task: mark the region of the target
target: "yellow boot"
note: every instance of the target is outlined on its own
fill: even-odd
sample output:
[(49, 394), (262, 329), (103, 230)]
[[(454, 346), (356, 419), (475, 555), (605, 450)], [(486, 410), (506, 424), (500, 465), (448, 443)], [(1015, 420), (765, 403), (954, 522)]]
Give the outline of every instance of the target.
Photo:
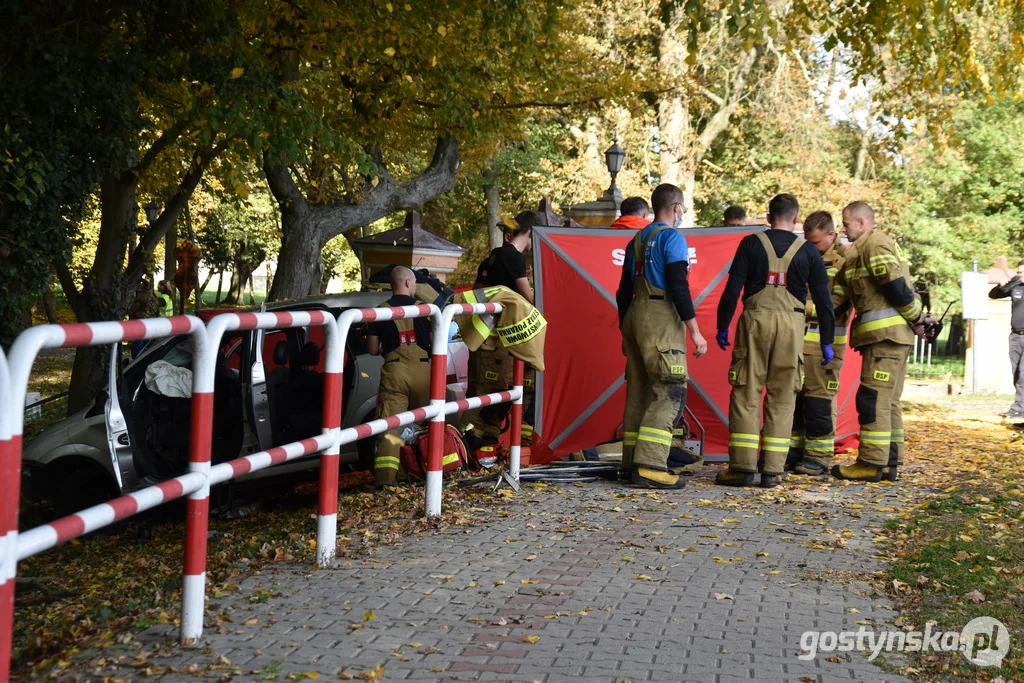
[(679, 475), (668, 472), (640, 466), (634, 466), (631, 471), (631, 485), (635, 487), (659, 489), (678, 489), (685, 487), (685, 480)]
[(837, 465), (833, 466), (831, 471), (833, 476), (840, 479), (858, 481), (873, 482), (877, 482), (881, 480), (886, 467), (867, 464), (858, 461), (850, 465)]

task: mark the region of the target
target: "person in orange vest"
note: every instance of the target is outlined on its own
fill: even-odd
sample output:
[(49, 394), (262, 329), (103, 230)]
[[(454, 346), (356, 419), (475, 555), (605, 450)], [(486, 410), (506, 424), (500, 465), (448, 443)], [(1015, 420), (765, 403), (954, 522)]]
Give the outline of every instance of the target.
[(629, 197), (622, 201), (620, 208), (620, 215), (609, 227), (613, 229), (623, 229), (640, 230), (650, 224), (649, 216), (650, 208), (646, 200), (641, 197)]
[[(384, 356), (378, 395), (378, 417), (385, 417), (427, 404), (430, 400), (430, 350), (432, 335), (431, 325), (426, 317), (385, 321), (374, 323), (367, 338), (367, 349), (370, 354)], [(379, 487), (395, 483), (399, 469), (401, 448), (404, 443), (396, 429), (381, 434), (378, 438), (374, 469), (375, 484)], [(391, 272), (392, 297), (383, 304), (390, 307), (410, 306), (421, 303), (414, 298), (417, 278), (411, 269), (398, 265)]]

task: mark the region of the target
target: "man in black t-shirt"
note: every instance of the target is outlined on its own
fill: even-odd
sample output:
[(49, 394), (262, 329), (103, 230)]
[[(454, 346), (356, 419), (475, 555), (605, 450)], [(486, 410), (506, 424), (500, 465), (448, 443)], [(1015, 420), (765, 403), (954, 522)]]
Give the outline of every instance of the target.
[[(377, 417), (385, 417), (430, 404), (430, 349), (432, 338), (430, 323), (426, 317), (378, 322), (372, 325), (367, 340), (367, 348), (370, 354), (384, 356), (377, 402)], [(400, 450), (404, 442), (398, 435), (398, 429), (382, 433), (378, 438), (374, 469), (375, 485), (382, 486), (394, 483), (399, 469)], [(383, 305), (393, 307), (410, 306), (420, 304), (412, 295), (416, 290), (415, 273), (403, 266), (396, 266), (391, 273), (391, 284), (393, 295)]]
[(504, 234), (506, 242), (503, 246), (492, 250), (490, 254), (479, 266), (474, 288), (489, 286), (505, 286), (523, 296), (532, 304), (533, 300), (533, 291), (529, 281), (524, 253), (530, 250), (532, 245), (532, 228), (543, 223), (542, 214), (527, 211), (515, 216), (516, 227), (507, 229)]

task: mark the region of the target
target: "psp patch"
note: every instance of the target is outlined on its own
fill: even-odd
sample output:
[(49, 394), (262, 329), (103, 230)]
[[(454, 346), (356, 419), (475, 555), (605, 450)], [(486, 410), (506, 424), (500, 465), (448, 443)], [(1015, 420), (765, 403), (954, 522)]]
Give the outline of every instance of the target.
[(890, 382), (890, 373), (876, 370), (873, 375), (874, 379), (879, 381), (886, 382)]
[(497, 381), (499, 378), (499, 373), (494, 371), (485, 371), (485, 379), (492, 381)]
[(839, 387), (839, 382), (834, 380), (827, 381), (827, 390), (832, 391), (837, 391)]
[(881, 276), (887, 274), (887, 269), (885, 265), (877, 265), (872, 267), (872, 271), (873, 275), (877, 276)]
[(670, 365), (670, 371), (672, 375), (682, 375), (686, 374), (686, 365)]
[(728, 374), (728, 378), (730, 381), (734, 381), (738, 378), (738, 374), (737, 371), (732, 371), (731, 369)]

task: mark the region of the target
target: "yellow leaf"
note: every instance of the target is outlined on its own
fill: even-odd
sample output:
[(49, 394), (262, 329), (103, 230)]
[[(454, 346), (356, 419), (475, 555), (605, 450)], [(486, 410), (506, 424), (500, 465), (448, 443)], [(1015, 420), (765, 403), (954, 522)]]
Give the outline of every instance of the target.
[(486, 618), (476, 617), (468, 617), (467, 621), (475, 623), (480, 623), (485, 622), (488, 620)]
[(236, 79), (241, 77), (244, 73), (244, 69), (241, 67), (237, 67), (231, 70), (230, 75), (232, 79)]
[(538, 580), (528, 579), (522, 579), (520, 584), (538, 584), (539, 582)]
[(505, 585), (506, 581), (504, 580), (497, 580), (493, 581), (493, 586), (498, 586)]
[(387, 10), (389, 13), (393, 12), (393, 7), (392, 3), (388, 2), (385, 6)]
[(728, 524), (736, 523), (740, 523), (740, 519), (735, 519), (729, 518), (731, 519), (724, 519), (723, 518), (722, 523), (730, 523)]
[(396, 53), (395, 49), (391, 47), (389, 47), (384, 50), (384, 53), (389, 57), (393, 57)]
[(775, 575), (783, 573), (779, 570), (775, 569), (777, 570), (770, 570), (768, 573), (768, 574)]
[(765, 557), (769, 556), (769, 552), (760, 551), (755, 553), (756, 558), (757, 557)]
[(438, 26), (437, 31), (439, 35), (443, 37), (447, 35), (447, 29), (443, 24)]
[(679, 552), (689, 552), (696, 551), (696, 547), (694, 546), (688, 546), (690, 547), (682, 548), (678, 548)]
[(253, 625), (258, 623), (258, 618), (251, 618), (244, 621), (243, 620), (243, 625)]
[(376, 620), (376, 616), (372, 610), (368, 610), (363, 616), (363, 621), (372, 621)]
[(735, 547), (739, 545), (739, 544), (735, 542), (728, 541), (723, 543), (724, 546), (731, 547)]
[(540, 635), (528, 635), (523, 637), (523, 641), (530, 644), (536, 644), (540, 639)]

